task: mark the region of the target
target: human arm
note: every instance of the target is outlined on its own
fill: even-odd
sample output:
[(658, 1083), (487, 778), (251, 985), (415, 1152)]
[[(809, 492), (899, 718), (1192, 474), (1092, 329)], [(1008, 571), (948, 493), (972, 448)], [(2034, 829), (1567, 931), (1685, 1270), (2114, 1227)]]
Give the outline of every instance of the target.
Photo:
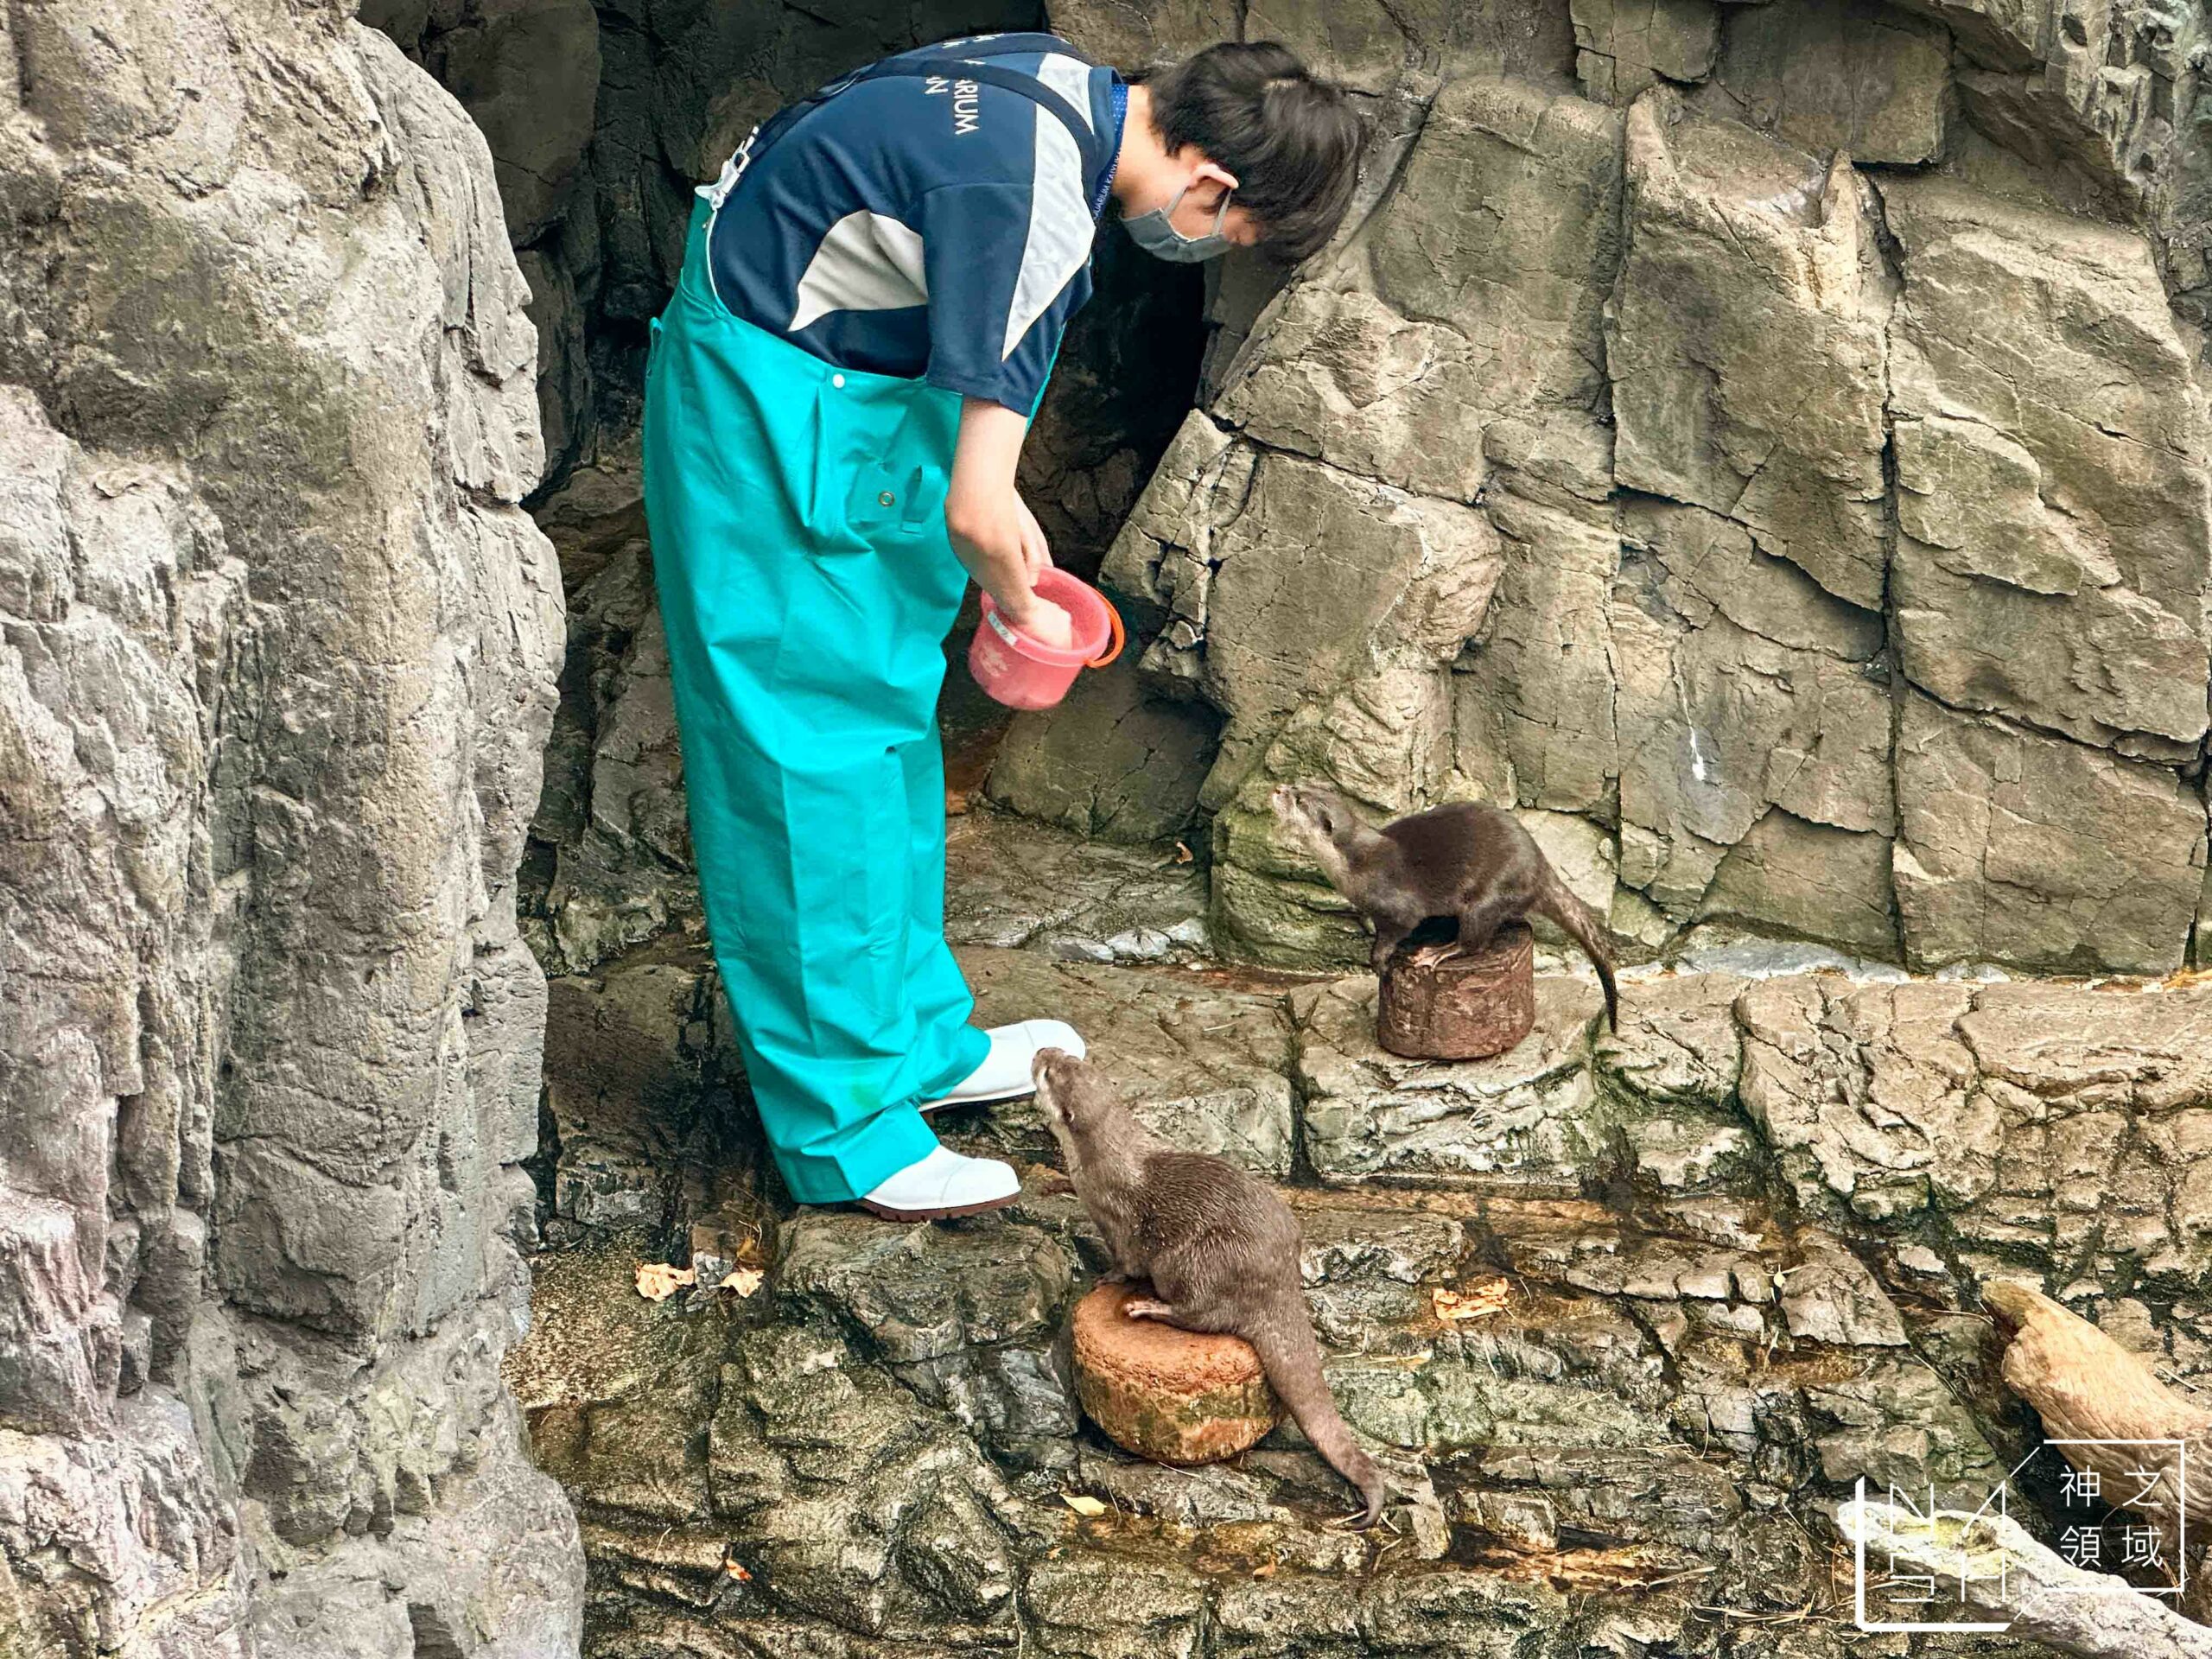
[[(1052, 560), (1046, 537), (1014, 486), (1020, 448), (1071, 311), (1089, 295), (1087, 260), (1093, 228), (1077, 167), (1037, 171), (1033, 120), (1052, 118), (1029, 110), (1027, 119), (998, 124), (1010, 139), (1019, 137), (1016, 173), (1007, 178), (942, 187), (925, 195), (918, 217), (925, 246), (931, 341), (927, 380), (963, 396), (961, 421), (946, 503), (946, 524), (956, 552), (1012, 626), (1046, 643), (1065, 645), (1072, 632), (1065, 611), (1035, 597), (1034, 581)], [(1040, 130), (1045, 138), (1064, 136), (1050, 125)]]
[(1012, 626), (1047, 645), (1067, 646), (1072, 627), (1065, 610), (1034, 594), (1035, 580), (1052, 562), (1047, 539), (1015, 487), (1015, 474), (1028, 423), (1025, 416), (993, 400), (969, 396), (963, 398), (960, 427), (945, 505), (945, 524), (956, 555)]

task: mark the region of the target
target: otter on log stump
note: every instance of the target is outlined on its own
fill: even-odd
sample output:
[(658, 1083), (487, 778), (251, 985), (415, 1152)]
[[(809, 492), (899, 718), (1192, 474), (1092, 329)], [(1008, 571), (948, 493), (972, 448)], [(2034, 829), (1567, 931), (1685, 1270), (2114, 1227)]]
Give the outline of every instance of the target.
[[(1173, 1149), (1150, 1134), (1125, 1107), (1098, 1068), (1056, 1047), (1039, 1050), (1032, 1064), (1037, 1103), (1063, 1154), (1076, 1194), (1101, 1231), (1120, 1281), (1147, 1281), (1151, 1294), (1120, 1298), (1112, 1311), (1124, 1318), (1158, 1320), (1187, 1332), (1240, 1338), (1252, 1348), (1266, 1382), (1322, 1457), (1359, 1491), (1364, 1505), (1352, 1524), (1370, 1528), (1381, 1517), (1387, 1496), (1385, 1478), (1342, 1418), (1328, 1387), (1299, 1270), (1300, 1236), (1297, 1222), (1280, 1196), (1250, 1173), (1218, 1157)], [(1236, 1356), (1211, 1348), (1205, 1352), (1208, 1373)], [(1249, 1395), (1232, 1388), (1238, 1414), (1249, 1414)], [(1232, 1363), (1218, 1376), (1234, 1382), (1237, 1370)], [(1190, 1425), (1177, 1424), (1173, 1438), (1185, 1439)], [(1086, 1300), (1096, 1319), (1104, 1309)]]
[(1281, 785), (1272, 791), (1269, 803), (1281, 821), (1306, 842), (1333, 887), (1361, 912), (1374, 931), (1370, 962), (1378, 976), (1388, 976), (1394, 952), (1424, 923), (1440, 917), (1459, 925), (1456, 943), (1410, 957), (1430, 968), (1462, 956), (1481, 957), (1502, 929), (1536, 915), (1554, 922), (1574, 939), (1595, 966), (1604, 993), (1609, 1028), (1618, 1031), (1618, 1002), (1610, 930), (1562, 881), (1535, 841), (1510, 812), (1484, 803), (1453, 803), (1398, 819), (1378, 830), (1367, 826), (1344, 796), (1324, 786)]

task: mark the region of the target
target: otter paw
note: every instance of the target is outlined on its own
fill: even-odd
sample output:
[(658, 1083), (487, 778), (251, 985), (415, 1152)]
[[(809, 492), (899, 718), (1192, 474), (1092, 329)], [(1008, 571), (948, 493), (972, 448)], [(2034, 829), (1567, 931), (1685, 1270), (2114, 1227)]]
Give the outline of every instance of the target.
[(1171, 1322), (1175, 1311), (1171, 1305), (1152, 1298), (1133, 1298), (1123, 1303), (1123, 1311), (1126, 1316), (1134, 1319), (1149, 1318)]

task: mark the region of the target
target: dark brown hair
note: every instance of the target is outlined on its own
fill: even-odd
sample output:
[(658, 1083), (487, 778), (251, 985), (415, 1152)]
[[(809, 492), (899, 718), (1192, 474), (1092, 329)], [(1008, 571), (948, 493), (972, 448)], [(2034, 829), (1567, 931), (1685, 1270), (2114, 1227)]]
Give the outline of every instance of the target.
[(1364, 125), (1340, 86), (1313, 76), (1294, 54), (1278, 42), (1222, 42), (1141, 78), (1151, 95), (1151, 121), (1170, 155), (1192, 145), (1239, 180), (1233, 200), (1253, 214), (1270, 250), (1290, 260), (1306, 257), (1330, 240), (1349, 207), (1364, 140)]

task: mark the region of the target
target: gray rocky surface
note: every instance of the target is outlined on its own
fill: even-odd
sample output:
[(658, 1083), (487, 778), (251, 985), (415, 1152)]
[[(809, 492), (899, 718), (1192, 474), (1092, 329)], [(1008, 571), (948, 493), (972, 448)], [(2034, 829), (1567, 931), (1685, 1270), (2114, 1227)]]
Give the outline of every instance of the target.
[(1217, 1116), (1173, 1094), (1199, 1058), (1175, 1033), (1221, 1027), (1248, 1080), (1279, 1079), (1302, 1150), (1284, 1185), (1306, 1239), (1300, 1268), (1345, 1416), (1394, 1471), (1394, 1532), (1362, 1536), (1328, 1530), (1342, 1488), (1287, 1427), (1230, 1464), (1188, 1471), (1145, 1465), (1100, 1440), (1072, 1406), (1062, 1332), (1103, 1252), (1017, 1105), (958, 1131), (963, 1144), (1010, 1144), (1027, 1191), (1004, 1216), (914, 1228), (768, 1202), (748, 1211), (766, 1279), (749, 1294), (690, 1290), (654, 1305), (630, 1283), (667, 1233), (595, 1227), (540, 1259), (539, 1327), (508, 1364), (542, 1459), (576, 1496), (594, 1582), (587, 1654), (1034, 1650), (1077, 1654), (1580, 1654), (1595, 1630), (1656, 1650), (1725, 1656), (1729, 1630), (1786, 1622), (1798, 1656), (1855, 1654), (1847, 1577), (1831, 1577), (1831, 1510), (1859, 1477), (1972, 1505), (2015, 1463), (2031, 1431), (1994, 1382), (1995, 1333), (1971, 1306), (1982, 1274), (2028, 1273), (2173, 1366), (2199, 1365), (2204, 1219), (2189, 1124), (2212, 1109), (2202, 991), (1710, 974), (1632, 979), (1618, 1036), (1603, 1033), (1587, 980), (1541, 976), (1539, 1031), (1497, 1061), (1421, 1067), (1380, 1053), (1365, 1037), (1360, 982), (1065, 963), (1044, 946), (966, 952), (989, 1016), (1044, 1010), (1071, 1017), (1167, 1139), (1198, 1147), (1217, 1137)]
[[(1259, 1173), (1284, 1178), (1294, 1162), (1293, 1089), (1287, 1075), (1293, 1036), (1280, 994), (1242, 987), (1187, 968), (1146, 971), (1121, 966), (1057, 963), (1037, 952), (968, 949), (958, 954), (977, 1002), (976, 1019), (988, 1026), (1061, 1009), (1081, 1008), (1085, 1018), (1078, 1027), (1092, 1053), (1111, 1063), (1113, 1078), (1142, 1122), (1192, 1149), (1218, 1154)], [(984, 1113), (984, 1133), (1011, 1147), (1044, 1155), (1050, 1136), (1029, 1103)]]
[[(1344, 235), (1305, 268), (1159, 269), (1110, 236), (1022, 478), (1065, 564), (1102, 572), (1132, 624), (1128, 658), (1058, 711), (956, 746), (950, 924), (990, 1018), (1068, 1014), (1160, 1133), (1245, 1161), (1291, 1195), (1332, 1386), (1401, 1490), (1389, 1535), (1331, 1531), (1342, 1487), (1288, 1427), (1230, 1467), (1182, 1475), (1123, 1459), (1073, 1412), (1058, 1333), (1101, 1255), (1027, 1109), (949, 1116), (948, 1135), (1020, 1160), (1029, 1191), (1007, 1215), (936, 1230), (791, 1211), (765, 1171), (700, 921), (639, 493), (636, 381), (696, 182), (768, 109), (851, 64), (926, 37), (1038, 22), (1034, 10), (416, 0), (332, 5), (53, 2), (7, 11), (0, 109), (0, 1649), (206, 1656), (1169, 1654), (1844, 1654), (1826, 1512), (1857, 1475), (1970, 1499), (2033, 1431), (1993, 1387), (1980, 1279), (2024, 1273), (2183, 1377), (2208, 1371), (2202, 993), (1986, 978), (1987, 971), (2163, 974), (2185, 961), (2206, 896), (2207, 323), (2212, 305), (2212, 152), (2203, 142), (2204, 18), (2167, 0), (2030, 10), (1980, 0), (1532, 0), (1056, 3), (1046, 20), (1128, 64), (1236, 35), (1279, 36), (1353, 86), (1381, 135)], [(1537, 1034), (1495, 1062), (1421, 1067), (1372, 1050), (1363, 980), (1282, 975), (1357, 962), (1358, 929), (1263, 809), (1274, 781), (1316, 776), (1389, 813), (1475, 794), (1510, 803), (1630, 953), (1711, 969), (1636, 978), (1614, 1036), (1585, 976), (1545, 975)], [(632, 1274), (690, 1243), (720, 1282), (648, 1302)], [(519, 1334), (535, 1207), (537, 1327)]]
[(499, 1360), (527, 1318), (526, 1242), (545, 988), (514, 924), (515, 871), (537, 793), (559, 650), (561, 588), (549, 546), (518, 505), (540, 467), (532, 338), (483, 139), (445, 92), (343, 7), (199, 3), (41, 6), (0, 23), (0, 1648), (26, 1655), (547, 1656), (578, 1642), (583, 1560), (566, 1497), (529, 1463)]
[(1065, 961), (1122, 962), (1199, 959), (1208, 953), (1206, 873), (1188, 845), (1172, 842), (1128, 847), (1100, 841), (1075, 839), (1008, 814), (973, 810), (953, 820), (948, 829), (947, 937), (955, 944), (1039, 950)]
[(1208, 705), (1192, 699), (1162, 696), (1147, 689), (1137, 672), (1135, 657), (1127, 653), (1116, 666), (1081, 676), (1058, 709), (1016, 716), (994, 757), (988, 781), (988, 798), (1010, 810), (1079, 834), (1119, 842), (1145, 842), (1182, 834), (1192, 826), (1218, 730), (1218, 718)]
[(1596, 986), (1576, 980), (1547, 977), (1539, 984), (1536, 1028), (1521, 1045), (1492, 1059), (1458, 1062), (1403, 1060), (1377, 1051), (1374, 1039), (1376, 986), (1370, 975), (1293, 995), (1305, 1152), (1316, 1174), (1327, 1182), (1386, 1178), (1446, 1185), (1470, 1179), (1504, 1188), (1524, 1182), (1537, 1189), (1579, 1192), (1582, 1172), (1595, 1163), (1608, 1135), (1588, 1066), (1588, 1027), (1603, 1008)]
[[(2030, 969), (2168, 971), (2189, 956), (2203, 876), (2208, 454), (2203, 395), (2207, 169), (2201, 137), (2204, 28), (2194, 8), (2123, 3), (2075, 16), (1952, 3), (1577, 4), (1570, 55), (1496, 61), (1394, 10), (1422, 61), (1394, 83), (1416, 106), (1357, 222), (1247, 324), (1127, 522), (1103, 570), (1130, 601), (1141, 680), (1218, 712), (1221, 729), (1121, 791), (1133, 815), (1158, 810), (1155, 782), (1205, 763), (1216, 943), (1246, 960), (1304, 968), (1357, 961), (1357, 938), (1259, 806), (1275, 780), (1324, 776), (1383, 815), (1471, 794), (1513, 803), (1568, 846), (1632, 951), (1665, 957), (1715, 921), (1927, 969), (1992, 962)], [(1020, 770), (1081, 778), (1090, 822), (1115, 816), (1096, 779), (1096, 717), (1074, 712), (1024, 730)], [(1294, 44), (1341, 54), (1349, 24), (1337, 13), (1269, 18)], [(1195, 8), (1155, 16), (1143, 38), (1154, 50), (1195, 41), (1212, 23)], [(1125, 38), (1114, 8), (1076, 6), (1071, 25)]]

